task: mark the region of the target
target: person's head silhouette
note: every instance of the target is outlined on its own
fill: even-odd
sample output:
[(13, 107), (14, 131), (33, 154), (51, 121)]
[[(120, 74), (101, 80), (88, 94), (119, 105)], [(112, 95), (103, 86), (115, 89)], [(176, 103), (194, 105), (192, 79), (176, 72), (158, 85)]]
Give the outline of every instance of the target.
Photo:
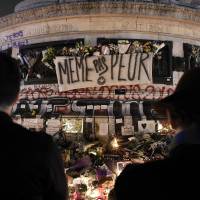
[(16, 60), (6, 55), (7, 54), (0, 53), (0, 111), (6, 112), (6, 113), (10, 114), (10, 113), (12, 106), (16, 101), (17, 100), (20, 89), (20, 78), (21, 80), (20, 71)]
[(159, 107), (163, 107), (167, 109), (168, 116), (171, 121), (172, 125), (175, 129), (182, 127), (183, 128), (187, 127), (195, 123), (198, 124), (200, 123), (200, 93), (199, 95), (200, 89), (200, 68), (194, 68), (184, 73), (177, 86), (174, 93), (171, 95), (163, 99), (158, 103)]

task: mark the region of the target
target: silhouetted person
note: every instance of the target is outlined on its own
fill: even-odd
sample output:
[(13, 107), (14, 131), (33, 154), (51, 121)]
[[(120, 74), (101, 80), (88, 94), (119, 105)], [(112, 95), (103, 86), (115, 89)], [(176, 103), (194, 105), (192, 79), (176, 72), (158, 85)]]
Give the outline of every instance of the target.
[(195, 68), (185, 73), (179, 82), (175, 91), (172, 95), (160, 101), (157, 105), (160, 109), (163, 108), (167, 111), (169, 119), (172, 125), (176, 130), (176, 135), (172, 144), (170, 154), (168, 158), (163, 160), (148, 162), (144, 164), (132, 165), (128, 165), (117, 179), (115, 186), (115, 193), (117, 200), (148, 199), (178, 199), (189, 199), (191, 200), (200, 198), (199, 195), (200, 188), (199, 184), (200, 178), (200, 93), (200, 68)]
[(57, 148), (51, 137), (44, 133), (38, 133), (32, 132), (13, 122), (10, 116), (12, 105), (16, 102), (20, 88), (20, 73), (15, 60), (1, 53), (0, 54), (0, 189), (1, 199), (8, 200), (65, 200), (67, 192), (66, 180), (62, 160)]

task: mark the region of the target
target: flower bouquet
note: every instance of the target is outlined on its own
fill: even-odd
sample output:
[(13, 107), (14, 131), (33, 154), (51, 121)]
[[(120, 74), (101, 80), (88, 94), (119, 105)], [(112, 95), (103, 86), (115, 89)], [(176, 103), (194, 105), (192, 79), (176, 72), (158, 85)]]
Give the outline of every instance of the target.
[(121, 54), (125, 54), (128, 50), (130, 46), (130, 42), (127, 40), (120, 40), (118, 41), (119, 53)]

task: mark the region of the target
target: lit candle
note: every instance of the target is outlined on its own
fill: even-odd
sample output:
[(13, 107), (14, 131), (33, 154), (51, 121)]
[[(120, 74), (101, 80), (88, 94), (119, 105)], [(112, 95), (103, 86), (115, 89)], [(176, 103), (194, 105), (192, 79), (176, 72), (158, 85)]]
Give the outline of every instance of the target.
[(119, 145), (116, 138), (114, 138), (111, 143), (112, 147), (115, 149), (119, 148)]

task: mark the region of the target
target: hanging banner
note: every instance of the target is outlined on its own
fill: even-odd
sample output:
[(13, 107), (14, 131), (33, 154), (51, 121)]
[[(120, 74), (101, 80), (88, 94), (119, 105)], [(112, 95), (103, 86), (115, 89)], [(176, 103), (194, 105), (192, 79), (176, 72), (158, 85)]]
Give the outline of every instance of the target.
[(77, 89), (89, 87), (93, 87), (109, 85), (129, 85), (137, 83), (140, 84), (147, 84), (152, 83), (152, 67), (153, 53), (135, 53), (133, 54), (105, 55), (97, 56), (73, 57), (58, 57), (54, 60), (56, 67), (56, 71), (58, 82), (60, 92)]

